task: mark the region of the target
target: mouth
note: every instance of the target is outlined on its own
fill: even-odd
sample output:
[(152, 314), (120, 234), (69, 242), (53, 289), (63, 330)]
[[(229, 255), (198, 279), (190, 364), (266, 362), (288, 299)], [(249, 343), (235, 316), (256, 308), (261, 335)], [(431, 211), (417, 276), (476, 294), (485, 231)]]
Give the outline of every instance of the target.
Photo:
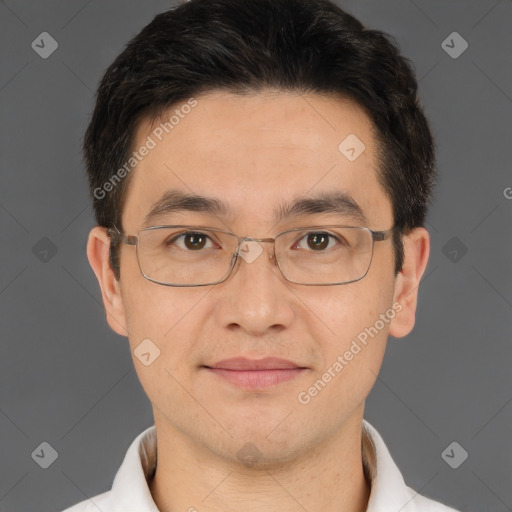
[(247, 390), (260, 390), (268, 388), (290, 380), (297, 377), (309, 369), (287, 360), (271, 357), (255, 360), (239, 357), (220, 361), (212, 365), (204, 365), (203, 367), (209, 372), (240, 388)]

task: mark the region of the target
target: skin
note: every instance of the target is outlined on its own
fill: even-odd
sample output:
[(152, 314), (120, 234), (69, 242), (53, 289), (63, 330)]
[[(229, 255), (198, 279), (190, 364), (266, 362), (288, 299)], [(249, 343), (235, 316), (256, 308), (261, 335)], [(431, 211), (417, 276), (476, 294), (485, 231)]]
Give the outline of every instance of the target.
[[(358, 282), (337, 286), (305, 286), (285, 281), (271, 258), (271, 244), (263, 244), (265, 251), (252, 264), (241, 261), (227, 281), (214, 286), (177, 288), (158, 285), (143, 278), (137, 264), (135, 247), (121, 246), (121, 280), (117, 282), (108, 264), (108, 238), (103, 227), (94, 227), (89, 234), (87, 254), (101, 288), (108, 323), (115, 332), (128, 337), (132, 352), (147, 337), (160, 348), (160, 356), (148, 367), (133, 357), (138, 377), (153, 406), (158, 442), (158, 467), (149, 488), (159, 509), (165, 512), (195, 508), (199, 511), (335, 511), (357, 512), (366, 510), (370, 489), (364, 477), (361, 452), (361, 425), (365, 400), (375, 382), (384, 354), (388, 336), (405, 337), (414, 327), (418, 285), (426, 267), (430, 248), (428, 231), (419, 227), (404, 238), (405, 262), (402, 271), (395, 278), (392, 240), (375, 243), (373, 260), (368, 274)], [(170, 223), (200, 224), (226, 229), (240, 236), (271, 237), (292, 227), (327, 223), (354, 224), (324, 212), (275, 224), (271, 215), (276, 205), (313, 192), (339, 190), (350, 193), (364, 211), (371, 229), (384, 230), (393, 227), (392, 205), (376, 176), (376, 147), (370, 120), (358, 106), (340, 98), (272, 91), (245, 96), (219, 91), (197, 96), (198, 104), (133, 170), (123, 213), (123, 232), (134, 236), (142, 226), (143, 218), (164, 191), (172, 188), (219, 198), (228, 204), (234, 215), (224, 218), (193, 212), (175, 214)], [(200, 366), (236, 356), (259, 359), (270, 355), (287, 359), (308, 367), (299, 377), (258, 392), (245, 391), (206, 371)], [(297, 395), (308, 388), (343, 354), (361, 331), (370, 326), (395, 303), (400, 303), (402, 309), (307, 406), (298, 402)], [(367, 148), (353, 163), (340, 153), (338, 145), (350, 134), (356, 134)], [(261, 457), (254, 465), (243, 464), (236, 454), (247, 442), (256, 446)], [(154, 126), (141, 122), (134, 147), (142, 145)]]

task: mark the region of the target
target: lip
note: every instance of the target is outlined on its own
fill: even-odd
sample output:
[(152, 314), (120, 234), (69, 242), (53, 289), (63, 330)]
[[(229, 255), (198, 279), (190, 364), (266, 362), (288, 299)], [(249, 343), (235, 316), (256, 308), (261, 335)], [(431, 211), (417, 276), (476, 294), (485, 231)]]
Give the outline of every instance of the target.
[(268, 388), (290, 380), (302, 374), (307, 368), (287, 360), (273, 357), (269, 357), (257, 360), (239, 357), (220, 361), (212, 365), (205, 365), (204, 368), (210, 372), (217, 375), (225, 380), (238, 387), (248, 390), (260, 390)]
[(207, 367), (214, 369), (234, 370), (243, 371), (270, 370), (284, 370), (298, 368), (305, 368), (291, 361), (275, 357), (268, 357), (261, 359), (250, 359), (243, 357), (235, 357), (237, 358), (226, 359), (218, 362), (212, 365), (207, 365)]

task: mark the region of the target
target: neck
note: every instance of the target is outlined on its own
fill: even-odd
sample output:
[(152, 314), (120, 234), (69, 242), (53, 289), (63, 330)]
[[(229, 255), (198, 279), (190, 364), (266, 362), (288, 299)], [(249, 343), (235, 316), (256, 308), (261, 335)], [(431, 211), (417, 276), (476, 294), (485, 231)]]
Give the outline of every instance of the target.
[(149, 483), (150, 490), (156, 505), (161, 512), (172, 512), (178, 510), (194, 512), (268, 511), (293, 512), (301, 511), (316, 512), (332, 512), (342, 510), (346, 512), (365, 512), (371, 488), (364, 475), (361, 447), (361, 429), (362, 411), (344, 425), (342, 429), (323, 443), (303, 452), (292, 460), (250, 467), (233, 460), (219, 457), (203, 446), (198, 446), (187, 436), (160, 417), (155, 416), (158, 460), (156, 473)]

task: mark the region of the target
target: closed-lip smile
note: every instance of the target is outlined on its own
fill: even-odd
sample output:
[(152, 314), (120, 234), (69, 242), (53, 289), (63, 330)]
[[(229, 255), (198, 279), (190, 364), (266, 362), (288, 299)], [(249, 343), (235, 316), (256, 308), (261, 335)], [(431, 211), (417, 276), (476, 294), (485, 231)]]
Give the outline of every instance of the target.
[(233, 384), (246, 390), (261, 390), (276, 385), (294, 378), (308, 369), (308, 368), (295, 363), (291, 361), (275, 357), (268, 357), (261, 359), (250, 359), (243, 357), (236, 357), (229, 359), (222, 360), (210, 365), (204, 365), (204, 368)]

